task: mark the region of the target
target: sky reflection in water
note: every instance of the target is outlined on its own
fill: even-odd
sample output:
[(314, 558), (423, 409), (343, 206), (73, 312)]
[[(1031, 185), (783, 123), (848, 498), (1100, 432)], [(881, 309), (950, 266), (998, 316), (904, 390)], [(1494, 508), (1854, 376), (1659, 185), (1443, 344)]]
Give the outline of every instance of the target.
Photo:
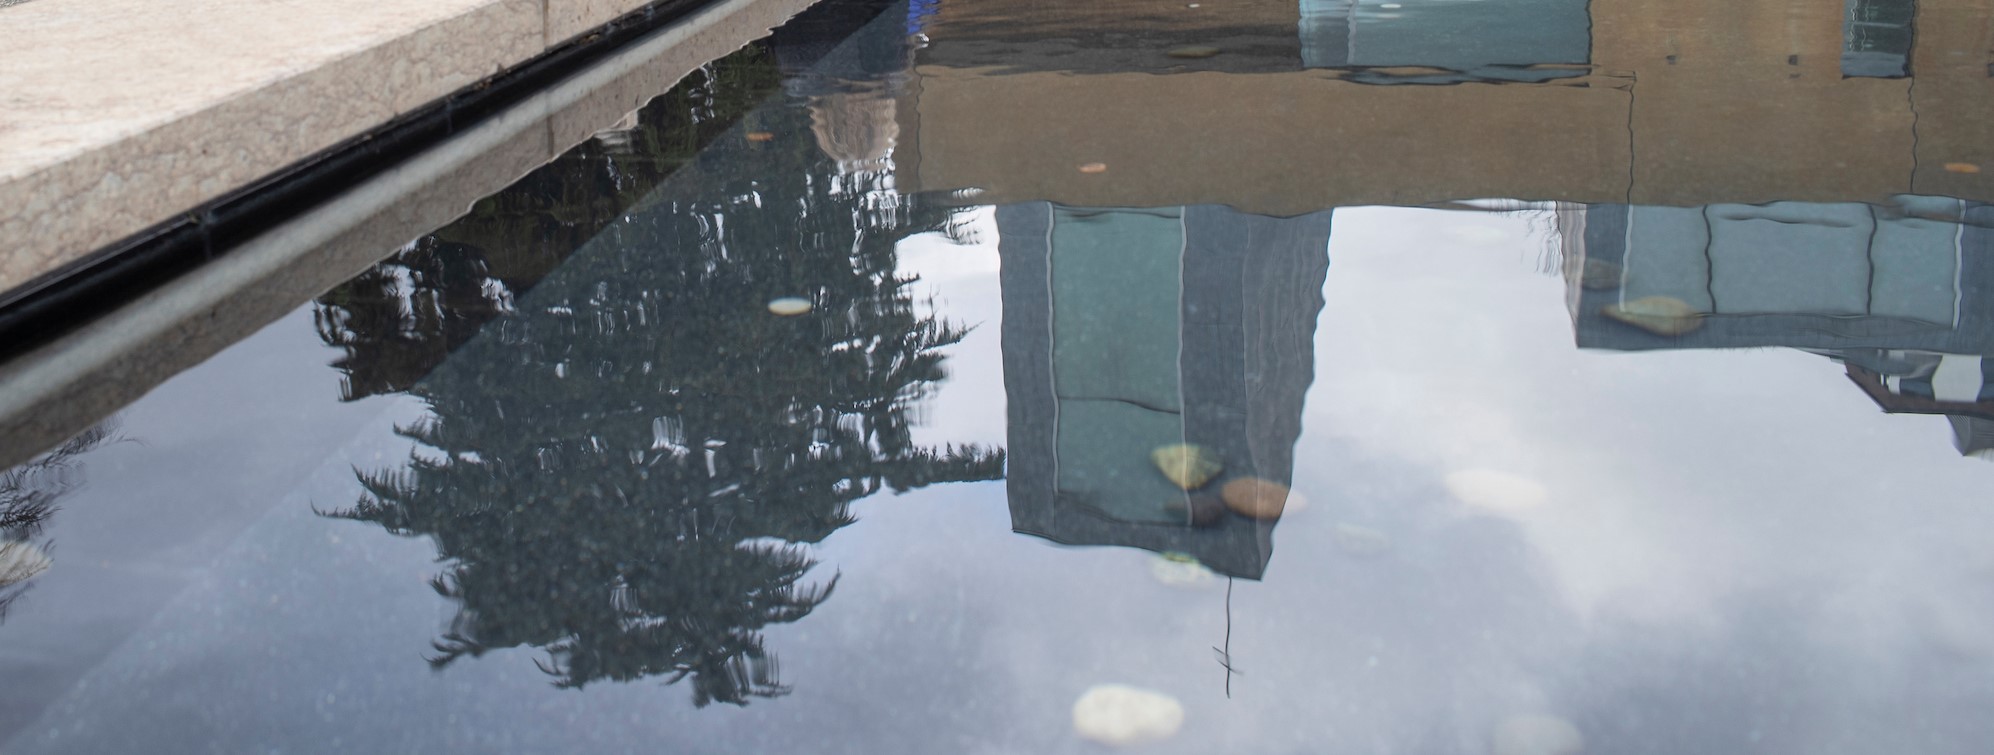
[[(51, 567), (7, 586), (0, 635), (0, 750), (24, 753), (218, 749), (1085, 752), (1070, 707), (1093, 684), (1128, 683), (1175, 697), (1185, 722), (1153, 750), (1490, 752), (1505, 720), (1552, 715), (1584, 734), (1585, 752), (1973, 752), (1994, 733), (1994, 558), (1984, 545), (1994, 410), (1981, 363), (1994, 349), (1991, 214), (1968, 182), (1909, 145), (1910, 185), (1854, 168), (1830, 185), (1790, 175), (1797, 201), (1639, 157), (1641, 136), (1544, 201), (1274, 212), (1224, 188), (1130, 156), (985, 172), (984, 204), (945, 179), (992, 167), (948, 150), (977, 124), (951, 118), (948, 67), (1006, 40), (964, 31), (990, 3), (917, 7), (876, 7), (833, 5), (681, 85), (625, 122), (124, 411), (60, 478), (23, 483), (61, 494), (46, 522), (9, 521), (5, 539), (48, 553)], [(1492, 38), (1469, 59), (1375, 60), (1347, 29), (1339, 63), (1322, 34), (1334, 12), (1309, 4), (1283, 44), (1352, 92), (1487, 90), (1526, 100), (1570, 83), (1489, 74), (1610, 57), (1597, 36), (1584, 48)], [(1248, 476), (1293, 488), (1282, 517), (1189, 524), (1148, 451), (1179, 441), (1203, 445), (1225, 462), (1211, 489)], [(1890, 81), (1891, 37), (1862, 37), (1834, 61), (1839, 78)], [(1117, 37), (1059, 75), (1115, 75), (1134, 47)], [(1123, 188), (1133, 196), (1203, 198), (1129, 208), (1082, 204)], [(810, 313), (783, 318), (764, 306), (780, 296), (809, 299)], [(1504, 46), (1547, 51), (1543, 60), (1507, 60)], [(1359, 27), (1386, 9), (1347, 7)]]

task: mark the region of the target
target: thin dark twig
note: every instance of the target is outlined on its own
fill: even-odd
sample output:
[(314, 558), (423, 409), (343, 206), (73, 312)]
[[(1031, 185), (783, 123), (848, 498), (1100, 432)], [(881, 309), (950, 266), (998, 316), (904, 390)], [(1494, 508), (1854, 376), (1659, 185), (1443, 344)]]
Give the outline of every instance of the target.
[(1224, 644), (1224, 648), (1216, 647), (1211, 648), (1218, 654), (1219, 663), (1226, 673), (1225, 682), (1225, 692), (1227, 699), (1231, 697), (1231, 682), (1234, 675), (1244, 675), (1232, 665), (1230, 654), (1230, 637), (1232, 632), (1231, 599), (1234, 578), (1228, 576), (1228, 582), (1225, 607), (1226, 626)]

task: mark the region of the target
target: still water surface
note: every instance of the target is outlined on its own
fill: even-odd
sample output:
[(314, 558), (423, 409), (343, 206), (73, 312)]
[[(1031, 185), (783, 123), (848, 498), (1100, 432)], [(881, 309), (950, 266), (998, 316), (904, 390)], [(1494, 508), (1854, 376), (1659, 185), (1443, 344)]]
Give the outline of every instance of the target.
[[(1148, 752), (1611, 753), (1978, 753), (1994, 735), (1994, 412), (1994, 186), (1985, 181), (1990, 15), (1965, 4), (1597, 2), (1032, 3), (972, 0), (887, 4), (834, 0), (706, 69), (594, 139), (0, 482), (0, 752), (1099, 752), (1105, 739)], [(1104, 724), (1102, 684), (1108, 695), (1137, 703)]]

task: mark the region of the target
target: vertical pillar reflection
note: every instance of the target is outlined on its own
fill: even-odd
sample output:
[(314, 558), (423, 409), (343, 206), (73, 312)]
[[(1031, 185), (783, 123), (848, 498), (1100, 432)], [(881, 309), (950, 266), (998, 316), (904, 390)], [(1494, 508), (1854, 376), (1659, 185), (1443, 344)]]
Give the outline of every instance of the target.
[(1198, 492), (1212, 494), (1228, 481), (1250, 477), (1288, 485), (1304, 396), (1313, 376), (1313, 333), (1328, 265), (1329, 211), (1288, 218), (1267, 218), (1213, 206), (1154, 209), (1078, 209), (1030, 202), (998, 208), (1004, 310), (1003, 349), (1009, 408), (1009, 497), (1014, 529), (1067, 544), (1107, 544), (1188, 553), (1221, 574), (1258, 579), (1271, 555), (1273, 522), (1229, 514), (1210, 526), (1193, 526), (1179, 507), (1187, 494), (1161, 476), (1149, 454), (1158, 447), (1185, 442), (1207, 448), (1225, 465), (1222, 472)]

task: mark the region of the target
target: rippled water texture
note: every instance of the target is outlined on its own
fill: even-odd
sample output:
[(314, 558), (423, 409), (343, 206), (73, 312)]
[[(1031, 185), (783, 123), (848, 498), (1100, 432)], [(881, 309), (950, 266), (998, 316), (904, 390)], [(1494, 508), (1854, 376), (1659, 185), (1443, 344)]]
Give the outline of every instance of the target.
[(39, 752), (530, 752), (1285, 753), (1985, 753), (1994, 732), (1994, 209), (1990, 11), (1941, 0), (1729, 3), (1675, 0), (1226, 1), (830, 0), (773, 35), (707, 67), (593, 139), (70, 441), (0, 479), (0, 751)]

